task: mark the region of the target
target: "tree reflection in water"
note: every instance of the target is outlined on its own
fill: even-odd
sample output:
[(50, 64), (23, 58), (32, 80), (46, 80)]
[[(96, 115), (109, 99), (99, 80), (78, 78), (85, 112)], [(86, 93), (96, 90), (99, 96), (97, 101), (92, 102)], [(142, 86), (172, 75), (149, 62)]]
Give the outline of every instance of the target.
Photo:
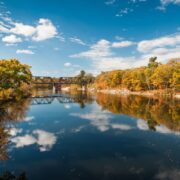
[(8, 144), (9, 134), (8, 132), (9, 128), (10, 127), (15, 123), (24, 119), (28, 110), (30, 104), (30, 100), (28, 99), (22, 99), (15, 102), (0, 102), (0, 160), (7, 160), (8, 158), (7, 150), (6, 149)]
[(180, 131), (180, 104), (178, 100), (177, 99), (173, 99), (155, 98), (150, 98), (139, 96), (120, 96), (110, 95), (99, 93), (97, 95), (96, 102), (104, 109), (116, 114), (123, 114), (128, 115), (134, 117), (138, 119), (142, 119), (146, 121), (149, 127), (149, 129), (156, 130), (156, 126), (160, 125), (164, 125), (165, 126), (169, 129), (173, 131)]
[(3, 172), (1, 176), (0, 174), (0, 180), (27, 180), (27, 177), (25, 172), (24, 172), (19, 175), (17, 175), (17, 176), (12, 173), (8, 171), (4, 172)]

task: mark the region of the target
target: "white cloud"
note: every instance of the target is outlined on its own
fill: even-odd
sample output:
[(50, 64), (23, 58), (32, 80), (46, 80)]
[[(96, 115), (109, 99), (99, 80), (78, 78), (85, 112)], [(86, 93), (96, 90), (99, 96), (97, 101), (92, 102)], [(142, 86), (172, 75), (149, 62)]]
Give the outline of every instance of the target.
[(166, 6), (168, 6), (170, 4), (176, 5), (180, 5), (180, 0), (160, 0), (160, 4), (162, 4), (156, 8), (159, 10), (164, 11), (166, 10)]
[(121, 48), (131, 46), (135, 44), (134, 42), (130, 41), (123, 41), (119, 42), (116, 42), (112, 43), (112, 47), (115, 48)]
[(104, 57), (111, 56), (112, 54), (110, 50), (110, 46), (111, 46), (110, 42), (104, 39), (99, 40), (96, 44), (95, 44), (90, 47), (90, 50), (83, 52), (81, 52), (81, 53), (70, 56), (70, 57), (77, 58), (83, 57), (88, 58), (93, 58)]
[(19, 49), (15, 52), (18, 54), (30, 54), (30, 55), (34, 54), (34, 52), (30, 50), (26, 49), (21, 49), (23, 50)]
[(173, 4), (180, 5), (180, 0), (160, 0), (161, 4), (164, 5)]
[(12, 33), (25, 36), (31, 36), (36, 32), (36, 28), (32, 26), (28, 25), (24, 25), (23, 23), (14, 23), (15, 27), (11, 28), (9, 31)]
[(18, 37), (17, 37), (14, 35), (9, 35), (4, 37), (3, 36), (2, 41), (6, 43), (11, 44), (22, 42), (22, 39)]
[(76, 37), (72, 37), (68, 39), (70, 40), (70, 41), (74, 43), (76, 43), (82, 45), (86, 45), (86, 43), (85, 43), (80, 39)]
[(163, 63), (172, 58), (176, 58), (180, 57), (180, 47), (176, 47), (174, 48), (159, 48), (155, 49), (148, 53), (143, 55), (142, 58), (144, 59), (148, 59), (153, 56), (154, 56), (158, 57), (158, 61)]
[(89, 121), (92, 126), (96, 127), (99, 131), (103, 132), (107, 131), (111, 128), (123, 131), (127, 131), (132, 129), (132, 127), (128, 125), (124, 124), (119, 124), (111, 122), (112, 117), (110, 113), (107, 111), (105, 111), (101, 110), (99, 106), (94, 106), (89, 113), (71, 113), (71, 116), (80, 117), (78, 118), (84, 119)]
[(97, 74), (102, 71), (107, 71), (121, 69), (127, 69), (133, 67), (137, 67), (139, 65), (145, 65), (146, 63), (146, 62), (142, 60), (143, 61), (138, 61), (133, 57), (120, 57), (116, 56), (118, 57), (112, 57), (98, 58), (93, 60), (92, 63), (92, 67), (93, 65), (92, 72), (93, 70), (94, 74)]
[(72, 113), (69, 115), (76, 117), (78, 117), (82, 119), (89, 120), (91, 125), (96, 127), (99, 131), (103, 132), (109, 130), (110, 126), (109, 127), (111, 117), (110, 113), (109, 113), (106, 111), (101, 111), (101, 109), (97, 106), (98, 107), (94, 107), (91, 111), (92, 112), (86, 113)]
[(32, 136), (30, 135), (26, 135), (24, 136), (18, 136), (11, 139), (11, 142), (14, 143), (17, 148), (21, 148), (22, 147), (31, 145), (36, 143), (36, 139)]
[(150, 51), (155, 48), (164, 47), (172, 47), (178, 45), (180, 45), (180, 35), (178, 32), (177, 34), (166, 36), (154, 39), (148, 40), (144, 40), (139, 42), (138, 45), (138, 51), (143, 52), (141, 53), (146, 53)]
[(18, 136), (11, 139), (11, 142), (15, 144), (16, 148), (22, 148), (22, 147), (31, 145), (36, 144), (39, 146), (39, 149), (41, 152), (48, 151), (51, 149), (56, 142), (57, 141), (57, 137), (52, 133), (42, 130), (36, 129), (38, 130), (34, 130), (32, 135), (30, 135)]
[(36, 143), (41, 147), (39, 148), (41, 152), (45, 151), (49, 151), (53, 146), (56, 142), (57, 141), (57, 137), (52, 133), (46, 131), (40, 130), (35, 130), (34, 132), (33, 130), (33, 135), (34, 133), (37, 137), (37, 139)]
[[(91, 66), (89, 69), (93, 74), (97, 74), (101, 72), (102, 71), (106, 71), (120, 69), (125, 69), (134, 67), (145, 66), (148, 64), (149, 58), (153, 56), (157, 56), (158, 57), (158, 61), (164, 63), (168, 61), (169, 59), (174, 58), (180, 57), (180, 34), (176, 32), (176, 34), (169, 35), (153, 39), (145, 40), (136, 43), (131, 41), (129, 41), (111, 42), (105, 39), (102, 39), (98, 41), (94, 44), (86, 51), (81, 52), (70, 56), (72, 58), (83, 58), (91, 60)], [(137, 51), (133, 51), (138, 54), (139, 54), (139, 58), (138, 56), (124, 56), (118, 55), (114, 52), (114, 48), (118, 48), (132, 46), (130, 45), (135, 45)]]
[(9, 29), (6, 27), (0, 24), (0, 32), (3, 33), (9, 33)]
[[(180, 132), (174, 131), (170, 129), (163, 125), (156, 125), (155, 128), (156, 132), (163, 134), (169, 134), (180, 135)], [(140, 119), (138, 120), (137, 121), (137, 125), (138, 129), (146, 131), (149, 130), (149, 125), (148, 127), (147, 121)]]
[(66, 67), (68, 67), (72, 66), (72, 64), (68, 62), (64, 63), (65, 68)]
[(39, 23), (36, 28), (36, 31), (32, 38), (35, 41), (41, 41), (49, 39), (54, 37), (58, 34), (57, 31), (56, 27), (55, 27), (49, 19), (45, 19), (41, 18), (39, 21)]
[[(139, 65), (134, 57), (125, 57), (117, 56), (117, 55), (113, 53), (112, 49), (115, 45), (117, 48), (117, 44), (112, 43), (104, 39), (102, 39), (97, 42), (97, 43), (92, 45), (89, 50), (82, 52), (78, 54), (72, 55), (69, 57), (76, 58), (86, 58), (92, 60), (92, 69), (91, 71), (95, 74), (96, 74), (102, 71), (106, 71), (114, 69), (123, 69), (128, 68)], [(127, 43), (122, 43), (121, 46), (127, 45)], [(141, 62), (142, 64), (142, 61), (138, 61)], [(143, 63), (144, 65), (144, 62)]]
[(55, 26), (52, 22), (52, 21), (48, 19), (40, 18), (37, 24), (38, 25), (31, 25), (25, 24), (21, 22), (16, 22), (6, 15), (2, 15), (1, 19), (3, 19), (3, 21), (0, 21), (0, 32), (3, 33), (10, 33), (14, 35), (14, 36), (17, 35), (21, 36), (21, 41), (24, 40), (42, 41), (56, 37), (59, 38), (62, 36), (58, 36), (58, 32), (56, 27)]
[(22, 132), (22, 129), (14, 128), (10, 128), (10, 131), (9, 129), (8, 134), (12, 136), (16, 136), (17, 134)]

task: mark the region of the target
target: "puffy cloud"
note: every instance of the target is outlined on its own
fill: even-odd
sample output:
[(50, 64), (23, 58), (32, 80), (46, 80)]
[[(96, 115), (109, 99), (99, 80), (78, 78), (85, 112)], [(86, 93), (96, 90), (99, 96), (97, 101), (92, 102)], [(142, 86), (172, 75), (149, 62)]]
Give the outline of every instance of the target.
[(14, 23), (15, 27), (11, 28), (9, 31), (12, 33), (25, 36), (31, 36), (36, 32), (36, 28), (32, 26), (28, 25), (24, 25), (23, 23)]
[(158, 38), (149, 40), (144, 40), (139, 42), (138, 45), (138, 51), (143, 52), (141, 53), (146, 53), (152, 50), (153, 49), (163, 47), (172, 47), (178, 45), (180, 45), (180, 35), (179, 33), (177, 34), (171, 35)]
[(158, 61), (163, 63), (164, 62), (169, 59), (174, 58), (172, 57), (176, 58), (180, 57), (180, 47), (177, 47), (173, 48), (159, 48), (155, 49), (148, 53), (143, 55), (142, 58), (144, 59), (148, 59), (153, 56), (154, 56), (158, 57)]
[(123, 44), (121, 41), (121, 44), (112, 43), (108, 41), (105, 39), (101, 39), (96, 43), (91, 46), (89, 50), (82, 52), (78, 54), (72, 55), (69, 57), (76, 58), (86, 58), (92, 60), (92, 71), (96, 74), (102, 71), (106, 71), (114, 69), (122, 69), (129, 68), (135, 66), (141, 65), (143, 64), (144, 66), (145, 62), (140, 60), (138, 64), (136, 60), (134, 57), (125, 57), (117, 56), (113, 53), (112, 49), (118, 46), (120, 47), (125, 46), (132, 44), (132, 41), (130, 44), (130, 41), (123, 41)]
[(135, 44), (134, 42), (130, 41), (123, 41), (119, 42), (116, 42), (112, 43), (112, 47), (117, 48), (121, 48), (131, 46)]
[(30, 50), (26, 49), (21, 49), (23, 50), (19, 49), (15, 52), (18, 54), (30, 54), (30, 55), (34, 54), (34, 52)]
[(95, 74), (97, 74), (102, 71), (107, 71), (121, 69), (127, 69), (133, 67), (138, 67), (140, 65), (144, 65), (148, 62), (143, 61), (145, 60), (141, 60), (137, 61), (134, 57), (123, 57), (118, 56), (114, 57), (109, 57), (93, 59), (92, 64), (93, 67), (92, 70), (94, 73)]
[(123, 131), (131, 130), (132, 128), (131, 126), (124, 124), (119, 124), (111, 122), (112, 117), (110, 113), (107, 111), (103, 111), (97, 106), (96, 108), (96, 106), (92, 108), (92, 110), (88, 113), (71, 113), (71, 117), (72, 116), (78, 117), (82, 119), (89, 120), (90, 124), (95, 127), (100, 131), (103, 132), (107, 131), (111, 128)]
[(35, 130), (34, 132), (33, 130), (33, 135), (34, 133), (37, 137), (37, 141), (36, 142), (40, 147), (40, 151), (49, 151), (53, 146), (56, 142), (57, 141), (57, 137), (52, 133), (46, 132), (48, 131), (39, 130)]
[(70, 56), (70, 57), (77, 58), (83, 57), (88, 58), (96, 58), (111, 56), (112, 54), (110, 50), (110, 46), (111, 46), (110, 42), (104, 39), (99, 40), (96, 44), (95, 44), (90, 47), (90, 50), (83, 52), (81, 52), (81, 53)]
[[(17, 37), (14, 35), (18, 35), (22, 37), (20, 38), (17, 38), (21, 43), (22, 39), (21, 38), (24, 36), (26, 41), (31, 39), (35, 41), (42, 41), (56, 37), (58, 34), (57, 28), (55, 26), (49, 19), (40, 18), (37, 25), (34, 26), (21, 23), (19, 23), (12, 21), (12, 19), (8, 17), (3, 17), (3, 21), (5, 21), (5, 24), (4, 22), (0, 22), (0, 32), (5, 33), (9, 33), (13, 34), (9, 36), (13, 37)], [(4, 38), (6, 38), (5, 36)], [(60, 36), (59, 37), (60, 39)]]
[(3, 36), (2, 41), (6, 43), (11, 44), (22, 42), (22, 39), (18, 37), (17, 37), (14, 35), (9, 35), (4, 37)]
[(21, 136), (15, 137), (11, 139), (11, 142), (14, 143), (17, 148), (21, 148), (22, 147), (31, 145), (36, 143), (36, 140), (33, 136), (29, 135), (24, 135), (26, 136)]
[(71, 116), (78, 117), (82, 119), (89, 120), (91, 125), (96, 127), (99, 131), (103, 132), (109, 130), (109, 126), (110, 122), (109, 120), (112, 118), (110, 114), (106, 111), (101, 111), (99, 107), (96, 107), (92, 109), (91, 112), (87, 113), (71, 113)]
[[(86, 51), (81, 52), (70, 56), (70, 57), (75, 58), (85, 58), (91, 60), (91, 66), (90, 70), (93, 74), (97, 74), (101, 72), (102, 71), (106, 71), (118, 69), (124, 69), (141, 66), (145, 66), (148, 64), (149, 58), (153, 56), (157, 56), (158, 57), (158, 61), (163, 63), (172, 58), (180, 57), (180, 34), (176, 32), (176, 34), (169, 35), (153, 39), (145, 40), (136, 43), (131, 41), (125, 41), (125, 40), (118, 42), (111, 42), (105, 39), (102, 39), (98, 41), (94, 44), (90, 46), (90, 48)], [(137, 45), (136, 48), (137, 48), (135, 52), (140, 53), (139, 57), (135, 56), (122, 56), (118, 55), (114, 52), (114, 48), (118, 48), (131, 46), (132, 45)]]
[(58, 34), (57, 31), (56, 27), (55, 27), (49, 19), (43, 19), (42, 17), (39, 21), (39, 24), (37, 25), (35, 33), (32, 38), (35, 41), (41, 41), (49, 39), (54, 37)]
[(81, 39), (74, 37), (72, 37), (68, 39), (70, 40), (70, 41), (74, 43), (76, 43), (82, 45), (86, 45), (86, 43), (84, 43)]
[(52, 133), (42, 130), (36, 129), (38, 130), (34, 130), (32, 135), (30, 135), (18, 136), (11, 139), (11, 142), (15, 144), (16, 148), (22, 148), (22, 147), (31, 145), (35, 144), (39, 145), (39, 149), (41, 152), (45, 151), (49, 151), (53, 146), (56, 142), (57, 141), (57, 137)]

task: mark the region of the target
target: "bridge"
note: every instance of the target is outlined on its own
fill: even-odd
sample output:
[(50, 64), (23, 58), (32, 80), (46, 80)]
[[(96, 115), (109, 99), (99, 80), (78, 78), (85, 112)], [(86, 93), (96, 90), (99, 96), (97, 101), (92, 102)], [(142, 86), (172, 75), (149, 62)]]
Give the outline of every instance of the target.
[(35, 96), (31, 97), (31, 105), (43, 105), (50, 104), (55, 100), (56, 100), (60, 103), (62, 104), (67, 103), (75, 103), (75, 99), (72, 98), (72, 97), (62, 94), (58, 94), (60, 95), (56, 95), (40, 96)]
[(87, 86), (87, 82), (85, 80), (81, 80), (79, 81), (78, 82), (77, 77), (63, 77), (57, 78), (47, 77), (39, 76), (35, 76), (34, 75), (32, 84), (37, 85), (50, 85), (54, 90), (55, 88), (55, 91), (61, 90), (62, 85), (71, 85), (73, 84), (80, 85), (83, 90), (86, 90)]

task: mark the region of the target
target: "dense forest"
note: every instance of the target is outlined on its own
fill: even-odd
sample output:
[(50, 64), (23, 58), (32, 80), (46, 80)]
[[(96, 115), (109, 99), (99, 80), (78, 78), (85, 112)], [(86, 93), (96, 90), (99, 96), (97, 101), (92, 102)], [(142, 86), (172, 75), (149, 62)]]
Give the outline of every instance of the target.
[(7, 60), (3, 59), (1, 60), (0, 61), (0, 99), (8, 99), (19, 98), (24, 97), (30, 94), (30, 84), (32, 79), (32, 75), (30, 70), (30, 66), (29, 66), (25, 64), (21, 64), (18, 60), (14, 59), (11, 59)]
[(121, 88), (127, 89), (131, 91), (137, 91), (158, 90), (166, 90), (170, 89), (174, 92), (179, 92), (180, 90), (180, 63), (179, 59), (173, 59), (168, 62), (169, 63), (164, 64), (158, 63), (156, 57), (153, 57), (149, 59), (149, 63), (148, 66), (141, 67), (124, 70), (118, 70), (106, 72), (102, 72), (101, 74), (97, 76), (95, 83), (97, 89), (120, 88), (118, 89), (122, 89)]

